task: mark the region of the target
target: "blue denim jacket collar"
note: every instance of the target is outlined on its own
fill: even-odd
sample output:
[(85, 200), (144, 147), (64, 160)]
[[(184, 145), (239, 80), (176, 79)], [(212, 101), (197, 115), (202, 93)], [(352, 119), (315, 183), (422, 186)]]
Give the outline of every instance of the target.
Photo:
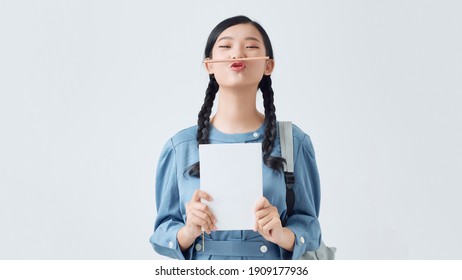
[(265, 129), (265, 123), (263, 123), (258, 129), (250, 132), (234, 134), (230, 134), (224, 133), (215, 128), (211, 123), (210, 126), (209, 139), (218, 141), (223, 142), (234, 143), (254, 141), (263, 138)]

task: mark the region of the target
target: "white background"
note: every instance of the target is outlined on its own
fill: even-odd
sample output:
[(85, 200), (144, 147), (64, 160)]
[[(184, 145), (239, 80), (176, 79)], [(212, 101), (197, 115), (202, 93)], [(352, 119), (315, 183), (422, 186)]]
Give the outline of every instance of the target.
[(230, 16), (244, 14), (260, 22), (272, 38), (277, 65), (272, 77), (278, 119), (291, 120), (311, 136), (315, 147), (322, 185), (321, 221), (325, 243), (338, 247), (338, 259), (462, 259), (461, 191), (462, 149), (462, 96), (462, 4), (457, 1), (215, 1), (2, 1), (0, 8), (0, 259), (154, 259), (162, 257), (155, 254), (148, 241), (155, 218), (154, 176), (159, 153), (166, 140), (181, 129), (195, 124), (207, 83), (207, 75), (200, 63), (208, 34), (217, 23)]

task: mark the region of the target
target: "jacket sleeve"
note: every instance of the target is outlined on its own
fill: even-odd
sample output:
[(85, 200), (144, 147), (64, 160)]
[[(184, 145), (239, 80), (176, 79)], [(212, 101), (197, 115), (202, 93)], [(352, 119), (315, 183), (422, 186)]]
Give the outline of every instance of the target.
[(182, 259), (190, 259), (192, 254), (192, 246), (186, 251), (182, 253), (177, 240), (177, 233), (180, 228), (184, 226), (184, 219), (180, 211), (180, 202), (177, 179), (176, 156), (174, 147), (171, 138), (165, 145), (161, 153), (157, 168), (155, 186), (157, 215), (155, 221), (154, 232), (151, 236), (150, 241), (155, 251), (160, 254), (171, 258)]
[(295, 235), (295, 240), (293, 252), (289, 252), (281, 248), (283, 259), (299, 259), (301, 255), (307, 251), (314, 251), (320, 247), (321, 231), (318, 219), (320, 204), (320, 182), (313, 146), (310, 138), (306, 133), (298, 148), (298, 153), (295, 154), (294, 165), (294, 169), (295, 183), (293, 187), (295, 198), (293, 213), (287, 220), (286, 227), (293, 231)]

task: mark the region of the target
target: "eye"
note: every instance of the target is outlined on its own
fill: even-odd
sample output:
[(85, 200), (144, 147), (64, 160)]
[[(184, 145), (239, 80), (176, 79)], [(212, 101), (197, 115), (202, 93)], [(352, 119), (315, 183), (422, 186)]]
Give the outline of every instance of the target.
[(248, 46), (245, 48), (259, 49), (259, 47), (257, 46)]
[(222, 48), (232, 48), (228, 45), (220, 45), (217, 47)]

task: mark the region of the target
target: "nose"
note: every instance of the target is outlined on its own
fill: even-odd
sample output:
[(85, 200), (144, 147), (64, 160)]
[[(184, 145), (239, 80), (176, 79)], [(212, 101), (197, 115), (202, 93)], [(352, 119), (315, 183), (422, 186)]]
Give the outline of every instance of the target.
[(242, 49), (243, 48), (236, 48), (234, 52), (233, 51), (232, 59), (236, 59), (245, 57), (244, 52)]

